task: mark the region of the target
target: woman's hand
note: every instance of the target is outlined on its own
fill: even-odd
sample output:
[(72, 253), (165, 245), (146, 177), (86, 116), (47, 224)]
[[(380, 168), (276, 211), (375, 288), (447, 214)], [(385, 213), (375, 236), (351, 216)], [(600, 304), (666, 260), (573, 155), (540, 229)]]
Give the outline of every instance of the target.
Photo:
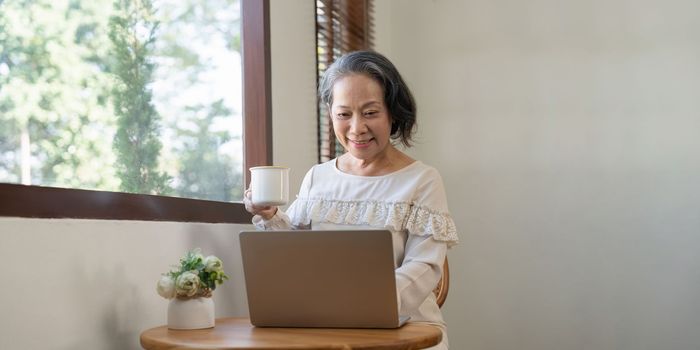
[(247, 211), (254, 215), (259, 215), (265, 220), (270, 220), (276, 213), (279, 207), (275, 206), (257, 206), (253, 204), (251, 199), (252, 197), (250, 188), (244, 191), (244, 204)]

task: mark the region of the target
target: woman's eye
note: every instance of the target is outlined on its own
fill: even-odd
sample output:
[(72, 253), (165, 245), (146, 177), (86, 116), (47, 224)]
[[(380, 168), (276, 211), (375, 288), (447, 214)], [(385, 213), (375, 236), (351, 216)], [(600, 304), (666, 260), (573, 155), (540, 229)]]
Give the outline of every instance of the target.
[(365, 116), (370, 117), (376, 116), (378, 112), (376, 111), (369, 111), (364, 113)]
[(345, 119), (349, 118), (350, 114), (348, 113), (338, 113), (337, 116), (337, 118), (341, 119)]

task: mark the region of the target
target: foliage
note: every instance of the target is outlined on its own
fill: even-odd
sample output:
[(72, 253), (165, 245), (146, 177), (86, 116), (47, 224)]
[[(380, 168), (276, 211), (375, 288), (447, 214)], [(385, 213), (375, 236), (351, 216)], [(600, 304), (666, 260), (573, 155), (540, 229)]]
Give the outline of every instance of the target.
[[(114, 159), (110, 145), (103, 142), (110, 137), (109, 130), (113, 129), (112, 109), (109, 102), (110, 82), (105, 74), (102, 62), (108, 53), (104, 31), (107, 19), (100, 7), (100, 2), (77, 2), (66, 0), (34, 0), (28, 1), (6, 0), (0, 4), (0, 131), (0, 179), (12, 182), (29, 182), (55, 186), (112, 189), (116, 189), (118, 182), (114, 177), (112, 165)], [(21, 168), (31, 169), (31, 178), (22, 178)], [(20, 155), (31, 153), (31, 160)], [(28, 142), (19, 142), (22, 137)]]
[[(165, 168), (171, 173), (179, 174), (171, 184), (175, 194), (182, 197), (227, 201), (241, 199), (243, 187), (241, 152), (231, 145), (240, 145), (242, 140), (240, 129), (232, 128), (231, 125), (241, 125), (240, 111), (233, 108), (230, 99), (224, 100), (231, 83), (223, 90), (221, 84), (221, 77), (212, 80), (211, 67), (218, 67), (220, 72), (227, 73), (230, 65), (235, 65), (240, 53), (231, 51), (232, 46), (240, 52), (240, 17), (238, 0), (164, 0), (159, 3), (159, 36), (155, 46), (155, 55), (158, 65), (155, 73), (161, 84), (175, 87), (186, 86), (191, 89), (172, 89), (163, 93), (163, 88), (156, 91), (156, 105), (163, 118), (164, 126), (172, 132), (167, 138), (169, 142), (167, 149), (162, 154)], [(193, 98), (192, 89), (201, 92), (197, 98)]]
[(164, 274), (157, 284), (157, 290), (160, 295), (168, 299), (175, 297), (182, 298), (210, 297), (213, 291), (228, 278), (223, 269), (222, 261), (217, 257), (212, 255), (204, 257), (199, 249), (195, 249), (186, 253), (180, 260), (180, 265), (176, 269)]
[[(228, 131), (217, 131), (212, 128), (217, 117), (221, 117), (230, 114), (220, 99), (207, 108), (199, 106), (193, 108), (200, 112), (194, 115), (192, 127), (180, 129), (177, 134), (177, 139), (182, 141), (181, 164), (180, 174), (183, 174), (176, 188), (178, 195), (189, 198), (199, 198), (223, 201), (230, 201), (242, 197), (243, 185), (241, 176), (235, 176), (231, 170), (234, 166), (233, 158), (219, 154), (218, 149), (232, 138)], [(208, 111), (204, 116), (197, 116), (204, 111)]]
[(158, 25), (154, 18), (153, 8), (150, 0), (115, 0), (115, 13), (109, 20), (109, 35), (115, 57), (113, 72), (117, 78), (117, 83), (112, 93), (117, 121), (117, 130), (114, 140), (114, 148), (118, 158), (117, 173), (121, 180), (121, 189), (126, 192), (160, 194), (167, 193), (169, 177), (158, 170), (158, 158), (162, 145), (159, 136), (159, 116), (152, 104), (152, 94), (148, 84), (152, 82), (153, 64), (148, 60), (155, 38), (155, 33)]
[(167, 194), (228, 201), (242, 198), (241, 135), (240, 111), (231, 102), (231, 85), (221, 85), (239, 58), (240, 37), (238, 0), (118, 0), (0, 0), (0, 182), (22, 182), (50, 186)]

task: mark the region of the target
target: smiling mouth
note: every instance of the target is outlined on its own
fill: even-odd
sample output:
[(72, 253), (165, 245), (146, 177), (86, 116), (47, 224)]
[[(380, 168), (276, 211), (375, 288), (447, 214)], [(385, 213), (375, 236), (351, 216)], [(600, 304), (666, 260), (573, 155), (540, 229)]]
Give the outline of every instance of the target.
[(372, 141), (372, 139), (368, 139), (370, 140), (348, 140), (351, 142), (355, 144), (362, 145), (366, 144)]

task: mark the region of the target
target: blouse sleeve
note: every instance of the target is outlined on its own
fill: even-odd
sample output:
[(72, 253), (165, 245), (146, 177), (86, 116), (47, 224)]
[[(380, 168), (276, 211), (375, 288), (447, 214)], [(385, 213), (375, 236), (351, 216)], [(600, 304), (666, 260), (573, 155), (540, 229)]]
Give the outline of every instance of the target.
[(397, 288), (399, 295), (399, 306), (400, 314), (410, 314), (417, 309), (435, 288), (442, 275), (442, 268), (445, 258), (448, 245), (444, 242), (436, 240), (429, 236), (409, 235), (406, 245), (405, 255), (401, 266), (395, 271)]
[(405, 229), (412, 235), (422, 235), (431, 236), (436, 240), (446, 242), (449, 248), (455, 245), (459, 242), (454, 222), (448, 208), (446, 194), (441, 176), (435, 169), (431, 169), (417, 187), (415, 197), (410, 209), (405, 225)]
[(417, 189), (415, 199), (407, 219), (405, 228), (408, 232), (408, 237), (405, 245), (404, 258), (400, 267), (396, 269), (397, 288), (400, 298), (400, 314), (410, 314), (421, 305), (434, 289), (442, 276), (444, 262), (448, 248), (458, 243), (455, 225), (448, 211), (446, 196), (441, 177), (437, 171), (432, 169)]
[(261, 215), (255, 215), (252, 220), (252, 222), (258, 230), (287, 230), (292, 228), (289, 217), (282, 209), (278, 209), (277, 213), (273, 217), (266, 221)]

